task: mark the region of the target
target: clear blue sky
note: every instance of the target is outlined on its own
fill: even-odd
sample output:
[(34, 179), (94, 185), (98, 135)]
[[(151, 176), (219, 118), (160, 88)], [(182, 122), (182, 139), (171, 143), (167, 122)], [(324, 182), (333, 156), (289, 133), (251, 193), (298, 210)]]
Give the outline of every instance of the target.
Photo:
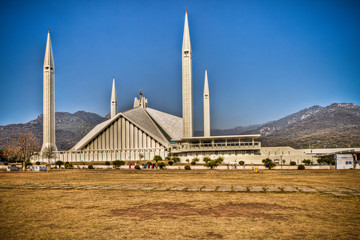
[(110, 110), (110, 97), (113, 74), (116, 78), (119, 111), (129, 110), (140, 87), (152, 108), (181, 116), (181, 50), (185, 9), (188, 9), (193, 58), (193, 90), (195, 130), (202, 129), (203, 123), (202, 93), (205, 67), (207, 67), (210, 87), (212, 128), (230, 128), (235, 126), (262, 123), (280, 118), (312, 105), (324, 106), (336, 102), (350, 102), (360, 105), (360, 1), (322, 1), (306, 0), (278, 1), (274, 0), (242, 1), (53, 1), (0, 1), (0, 73), (1, 89), (0, 106), (1, 110), (0, 125), (12, 123), (23, 123), (36, 118), (42, 111), (42, 71), (47, 32), (50, 27), (55, 64), (56, 111), (74, 112), (80, 110), (106, 115)]

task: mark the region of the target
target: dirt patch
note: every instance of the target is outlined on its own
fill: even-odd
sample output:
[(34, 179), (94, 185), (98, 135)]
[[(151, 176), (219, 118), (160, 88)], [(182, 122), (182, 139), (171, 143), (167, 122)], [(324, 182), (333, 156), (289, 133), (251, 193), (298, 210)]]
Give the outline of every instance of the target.
[(124, 209), (117, 209), (111, 210), (112, 216), (133, 216), (143, 218), (159, 217), (168, 218), (174, 218), (184, 216), (201, 216), (224, 217), (242, 217), (255, 218), (278, 219), (284, 219), (286, 216), (278, 211), (290, 208), (288, 207), (284, 207), (277, 204), (257, 203), (238, 203), (228, 202), (228, 203), (216, 206), (204, 207), (198, 207), (185, 203), (178, 203), (160, 202), (158, 203), (152, 203), (137, 207), (132, 207)]

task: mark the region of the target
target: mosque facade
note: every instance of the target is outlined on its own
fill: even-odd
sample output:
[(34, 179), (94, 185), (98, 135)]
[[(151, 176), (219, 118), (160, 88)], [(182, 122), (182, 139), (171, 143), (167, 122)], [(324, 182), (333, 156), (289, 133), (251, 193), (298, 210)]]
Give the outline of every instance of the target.
[[(203, 95), (204, 105), (204, 137), (193, 137), (193, 113), (192, 78), (192, 55), (188, 17), (186, 10), (185, 17), (182, 51), (182, 117), (175, 116), (149, 107), (148, 101), (140, 91), (140, 97), (134, 99), (133, 108), (123, 112), (117, 113), (117, 105), (115, 77), (113, 81), (110, 103), (110, 118), (96, 126), (73, 147), (67, 151), (57, 151), (56, 160), (73, 162), (94, 161), (105, 161), (122, 160), (127, 161), (152, 160), (156, 154), (164, 158), (169, 155), (178, 156), (183, 163), (188, 159), (198, 158), (201, 160), (205, 157), (216, 158), (222, 156), (225, 163), (244, 161), (247, 164), (261, 164), (264, 158), (269, 157), (287, 165), (291, 160), (300, 163), (305, 159), (312, 159), (311, 155), (289, 147), (267, 148), (261, 147), (260, 134), (249, 135), (210, 136), (210, 95), (207, 68), (205, 72), (204, 89)], [(50, 31), (48, 37), (44, 65), (44, 141), (43, 146), (51, 145), (55, 146), (55, 123), (54, 104), (54, 76), (54, 62), (51, 48)], [(32, 162), (41, 160), (41, 153), (32, 157)]]

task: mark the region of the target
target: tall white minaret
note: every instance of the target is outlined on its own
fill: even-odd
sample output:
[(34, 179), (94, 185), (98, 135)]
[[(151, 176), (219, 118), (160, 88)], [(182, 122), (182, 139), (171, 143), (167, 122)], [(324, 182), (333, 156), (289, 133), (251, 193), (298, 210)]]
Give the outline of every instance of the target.
[(113, 77), (113, 81), (111, 97), (111, 117), (112, 119), (115, 115), (116, 117), (117, 111), (117, 99), (116, 92), (115, 81), (115, 77)]
[(184, 32), (183, 36), (182, 55), (182, 95), (183, 99), (182, 100), (183, 110), (182, 115), (183, 113), (183, 137), (193, 137), (193, 108), (192, 101), (193, 103), (192, 90), (192, 53), (191, 48), (189, 28), (188, 21), (187, 11), (186, 9), (185, 17)]
[(209, 87), (208, 82), (207, 69), (205, 69), (205, 74), (204, 93), (204, 100), (203, 98), (204, 104), (204, 137), (209, 137), (210, 135), (210, 104)]
[(56, 147), (53, 150), (57, 151), (55, 140), (55, 88), (54, 84), (55, 74), (55, 69), (52, 48), (50, 34), (50, 30), (48, 30), (47, 40), (43, 68), (43, 140), (42, 151), (51, 146)]

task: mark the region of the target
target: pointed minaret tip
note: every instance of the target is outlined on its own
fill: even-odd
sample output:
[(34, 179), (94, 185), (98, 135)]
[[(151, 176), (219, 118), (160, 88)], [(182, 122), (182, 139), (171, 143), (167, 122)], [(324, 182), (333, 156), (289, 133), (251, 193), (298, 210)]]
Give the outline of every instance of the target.
[(50, 28), (48, 28), (48, 33), (50, 33)]

